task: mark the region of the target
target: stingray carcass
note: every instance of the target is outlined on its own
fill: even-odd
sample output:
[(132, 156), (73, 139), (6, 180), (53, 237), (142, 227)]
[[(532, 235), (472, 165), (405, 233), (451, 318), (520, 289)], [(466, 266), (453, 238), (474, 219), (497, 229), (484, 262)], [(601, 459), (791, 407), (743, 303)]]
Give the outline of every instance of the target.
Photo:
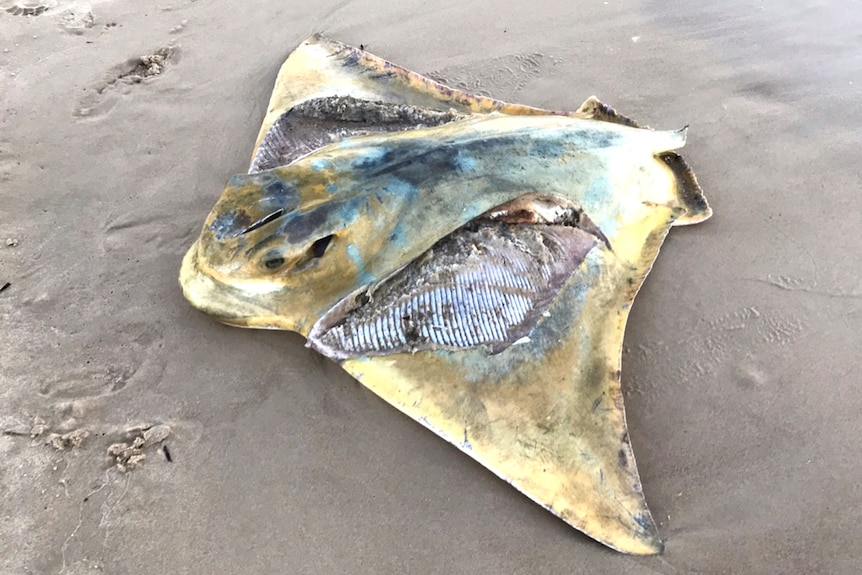
[(663, 547), (643, 496), (627, 432), (620, 385), (620, 348), (630, 307), (671, 225), (702, 222), (711, 212), (690, 169), (675, 151), (684, 144), (686, 132), (643, 129), (592, 97), (574, 113), (556, 113), (460, 92), (349, 46), (314, 35), (291, 53), (281, 68), (248, 173), (232, 177), (183, 262), (180, 279), (185, 296), (196, 307), (233, 326), (295, 330), (379, 396), (453, 444), (564, 521), (616, 550), (636, 554), (659, 553)]

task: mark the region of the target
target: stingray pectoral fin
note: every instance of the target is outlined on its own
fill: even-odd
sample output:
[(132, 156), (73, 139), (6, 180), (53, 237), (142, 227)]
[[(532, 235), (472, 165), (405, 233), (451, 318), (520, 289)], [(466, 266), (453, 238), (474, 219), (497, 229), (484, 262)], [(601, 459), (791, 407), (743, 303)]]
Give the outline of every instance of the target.
[(480, 113), (499, 112), (509, 114), (547, 114), (546, 110), (504, 102), (483, 96), (471, 94), (449, 87), (357, 48), (315, 34), (307, 39), (292, 52), (280, 68), (263, 123), (255, 147), (256, 151), (267, 132), (282, 114), (303, 101), (334, 96), (349, 96), (366, 100), (409, 105), (444, 111), (453, 109), (460, 113)]
[(672, 209), (657, 208), (639, 224), (617, 235), (620, 245), (640, 245), (641, 249), (611, 251), (600, 246), (590, 251), (525, 341), (494, 355), (483, 347), (457, 351), (432, 350), (342, 360), (342, 367), (386, 401), (446, 439), (539, 504), (584, 533), (619, 551), (641, 555), (661, 553), (663, 546), (645, 502), (627, 431), (620, 382), (620, 349), (629, 308), (675, 215)]
[[(341, 365), (376, 394), (455, 445), (543, 507), (586, 534), (619, 551), (634, 554), (656, 554), (663, 548), (643, 497), (626, 428), (619, 378), (619, 347), (624, 319), (617, 308), (603, 314), (591, 301), (578, 306), (579, 294), (591, 291), (577, 277), (549, 310), (550, 316), (531, 334), (529, 343), (513, 346), (496, 356), (479, 349), (451, 353), (426, 351), (346, 360)], [(593, 250), (597, 254), (608, 254), (606, 250)], [(592, 323), (600, 320), (601, 329)]]
[(474, 357), (462, 362), (432, 357), (427, 352), (388, 358), (356, 359), (344, 361), (343, 367), (378, 395), (455, 446), (547, 510), (583, 533), (620, 552), (638, 555), (660, 554), (664, 547), (645, 502), (625, 428), (618, 380), (609, 373), (597, 378), (588, 386), (603, 389), (595, 395), (586, 392), (576, 373), (561, 368), (570, 363), (560, 358), (538, 358), (527, 370), (511, 367), (518, 375), (491, 380), (464, 375), (480, 359)]

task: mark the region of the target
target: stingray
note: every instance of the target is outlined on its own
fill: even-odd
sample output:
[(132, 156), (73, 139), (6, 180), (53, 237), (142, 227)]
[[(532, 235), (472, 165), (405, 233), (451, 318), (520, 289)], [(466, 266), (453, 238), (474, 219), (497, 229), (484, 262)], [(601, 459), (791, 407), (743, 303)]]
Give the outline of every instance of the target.
[(671, 226), (701, 222), (712, 215), (692, 171), (675, 151), (684, 145), (687, 130), (657, 131), (642, 127), (592, 97), (573, 113), (553, 112), (461, 92), (356, 48), (315, 35), (296, 48), (282, 65), (256, 143), (248, 173), (232, 176), (182, 263), (180, 284), (191, 305), (232, 326), (296, 331), (307, 338), (307, 345), (329, 358), (387, 402), (448, 441), (565, 522), (611, 548), (630, 554), (659, 554), (664, 547), (644, 498), (627, 430), (621, 388), (621, 346), (629, 309)]

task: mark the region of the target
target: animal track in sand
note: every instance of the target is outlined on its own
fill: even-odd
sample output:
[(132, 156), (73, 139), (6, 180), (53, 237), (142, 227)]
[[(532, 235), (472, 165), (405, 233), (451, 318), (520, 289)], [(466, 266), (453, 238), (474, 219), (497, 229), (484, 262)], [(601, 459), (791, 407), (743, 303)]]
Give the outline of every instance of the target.
[[(162, 335), (157, 326), (145, 324), (129, 324), (120, 329), (110, 342), (75, 342), (74, 349), (64, 354), (61, 350), (56, 350), (57, 360), (67, 367), (50, 379), (42, 381), (39, 391), (42, 396), (58, 399), (72, 399), (76, 400), (110, 395), (121, 391), (136, 380), (156, 380), (160, 378), (165, 363), (161, 353)], [(91, 338), (98, 338), (100, 334), (94, 334)]]
[[(82, 420), (70, 427), (64, 421), (66, 413), (45, 414), (46, 419), (28, 416), (23, 413), (5, 414), (0, 407), (0, 443), (4, 461), (0, 468), (0, 496), (16, 504), (3, 509), (2, 525), (5, 533), (35, 533), (38, 525), (50, 525), (50, 544), (36, 546), (32, 554), (23, 549), (15, 557), (21, 561), (8, 563), (6, 555), (0, 555), (0, 573), (83, 573), (106, 572), (105, 558), (116, 556), (116, 548), (111, 545), (113, 532), (123, 526), (130, 516), (146, 516), (155, 489), (175, 490), (170, 477), (175, 465), (183, 465), (185, 455), (194, 449), (204, 434), (204, 426), (196, 420), (172, 419), (165, 421), (160, 413), (152, 413), (130, 426), (128, 417), (115, 412), (108, 414), (113, 422), (105, 422), (95, 413), (78, 413)], [(136, 482), (145, 487), (134, 496)]]
[(637, 372), (629, 372), (623, 377), (627, 395), (639, 395), (647, 413), (651, 410), (658, 386), (677, 385), (688, 387), (702, 386), (705, 380), (718, 377), (734, 381), (741, 389), (755, 389), (769, 387), (773, 382), (769, 370), (763, 367), (751, 354), (752, 349), (773, 349), (790, 345), (803, 334), (806, 324), (802, 318), (784, 316), (750, 306), (713, 319), (704, 319), (696, 333), (684, 334), (669, 341), (649, 341), (631, 349), (624, 347), (624, 354), (637, 356), (642, 360), (655, 360), (652, 358), (681, 357), (673, 372), (672, 381), (650, 381), (638, 376)]
[(74, 115), (78, 117), (94, 117), (104, 115), (115, 105), (119, 98), (128, 95), (130, 86), (148, 82), (162, 75), (169, 66), (175, 62), (178, 56), (178, 48), (169, 45), (160, 48), (148, 54), (130, 59), (109, 69), (102, 79), (91, 86), (80, 100), (74, 111)]
[(96, 22), (91, 10), (91, 2), (70, 0), (26, 0), (4, 1), (0, 0), (0, 9), (14, 16), (33, 17), (45, 14), (49, 16), (62, 16), (61, 25), (65, 31), (75, 34), (81, 34), (86, 30), (92, 28)]
[[(106, 213), (106, 220), (103, 226), (103, 232), (101, 242), (101, 247), (104, 253), (117, 250), (125, 250), (130, 244), (160, 251), (164, 250), (183, 249), (188, 240), (189, 231), (194, 225), (189, 218), (179, 217), (175, 214), (167, 213), (154, 213), (142, 214), (139, 209), (121, 213), (113, 212)], [(152, 152), (152, 157), (157, 157), (157, 152)], [(149, 150), (145, 155), (150, 156)]]
[(517, 99), (518, 94), (528, 85), (542, 76), (559, 63), (560, 59), (537, 53), (530, 54), (512, 54), (476, 62), (466, 65), (448, 67), (426, 74), (431, 78), (449, 86), (472, 93), (511, 101)]
[(17, 4), (6, 9), (6, 13), (7, 12), (13, 15), (26, 16), (37, 16), (48, 10), (48, 6), (38, 5), (34, 7), (21, 6)]
[(0, 182), (11, 180), (13, 170), (21, 165), (20, 156), (13, 151), (10, 143), (6, 141), (0, 141)]
[(56, 7), (58, 3), (57, 1), (38, 1), (34, 2), (25, 0), (19, 0), (14, 2), (7, 2), (2, 4), (3, 9), (8, 13), (17, 16), (38, 16), (44, 13), (50, 9)]

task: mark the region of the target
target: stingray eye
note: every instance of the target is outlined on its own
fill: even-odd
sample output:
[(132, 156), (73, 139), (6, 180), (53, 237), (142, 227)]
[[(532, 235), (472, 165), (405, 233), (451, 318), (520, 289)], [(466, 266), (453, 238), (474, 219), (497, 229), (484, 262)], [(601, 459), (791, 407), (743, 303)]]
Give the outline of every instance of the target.
[(329, 235), (317, 240), (312, 244), (311, 249), (312, 256), (315, 258), (319, 258), (323, 256), (333, 237), (332, 235)]
[(273, 255), (264, 259), (263, 263), (266, 268), (270, 270), (275, 270), (283, 266), (286, 260), (282, 257), (277, 255)]

